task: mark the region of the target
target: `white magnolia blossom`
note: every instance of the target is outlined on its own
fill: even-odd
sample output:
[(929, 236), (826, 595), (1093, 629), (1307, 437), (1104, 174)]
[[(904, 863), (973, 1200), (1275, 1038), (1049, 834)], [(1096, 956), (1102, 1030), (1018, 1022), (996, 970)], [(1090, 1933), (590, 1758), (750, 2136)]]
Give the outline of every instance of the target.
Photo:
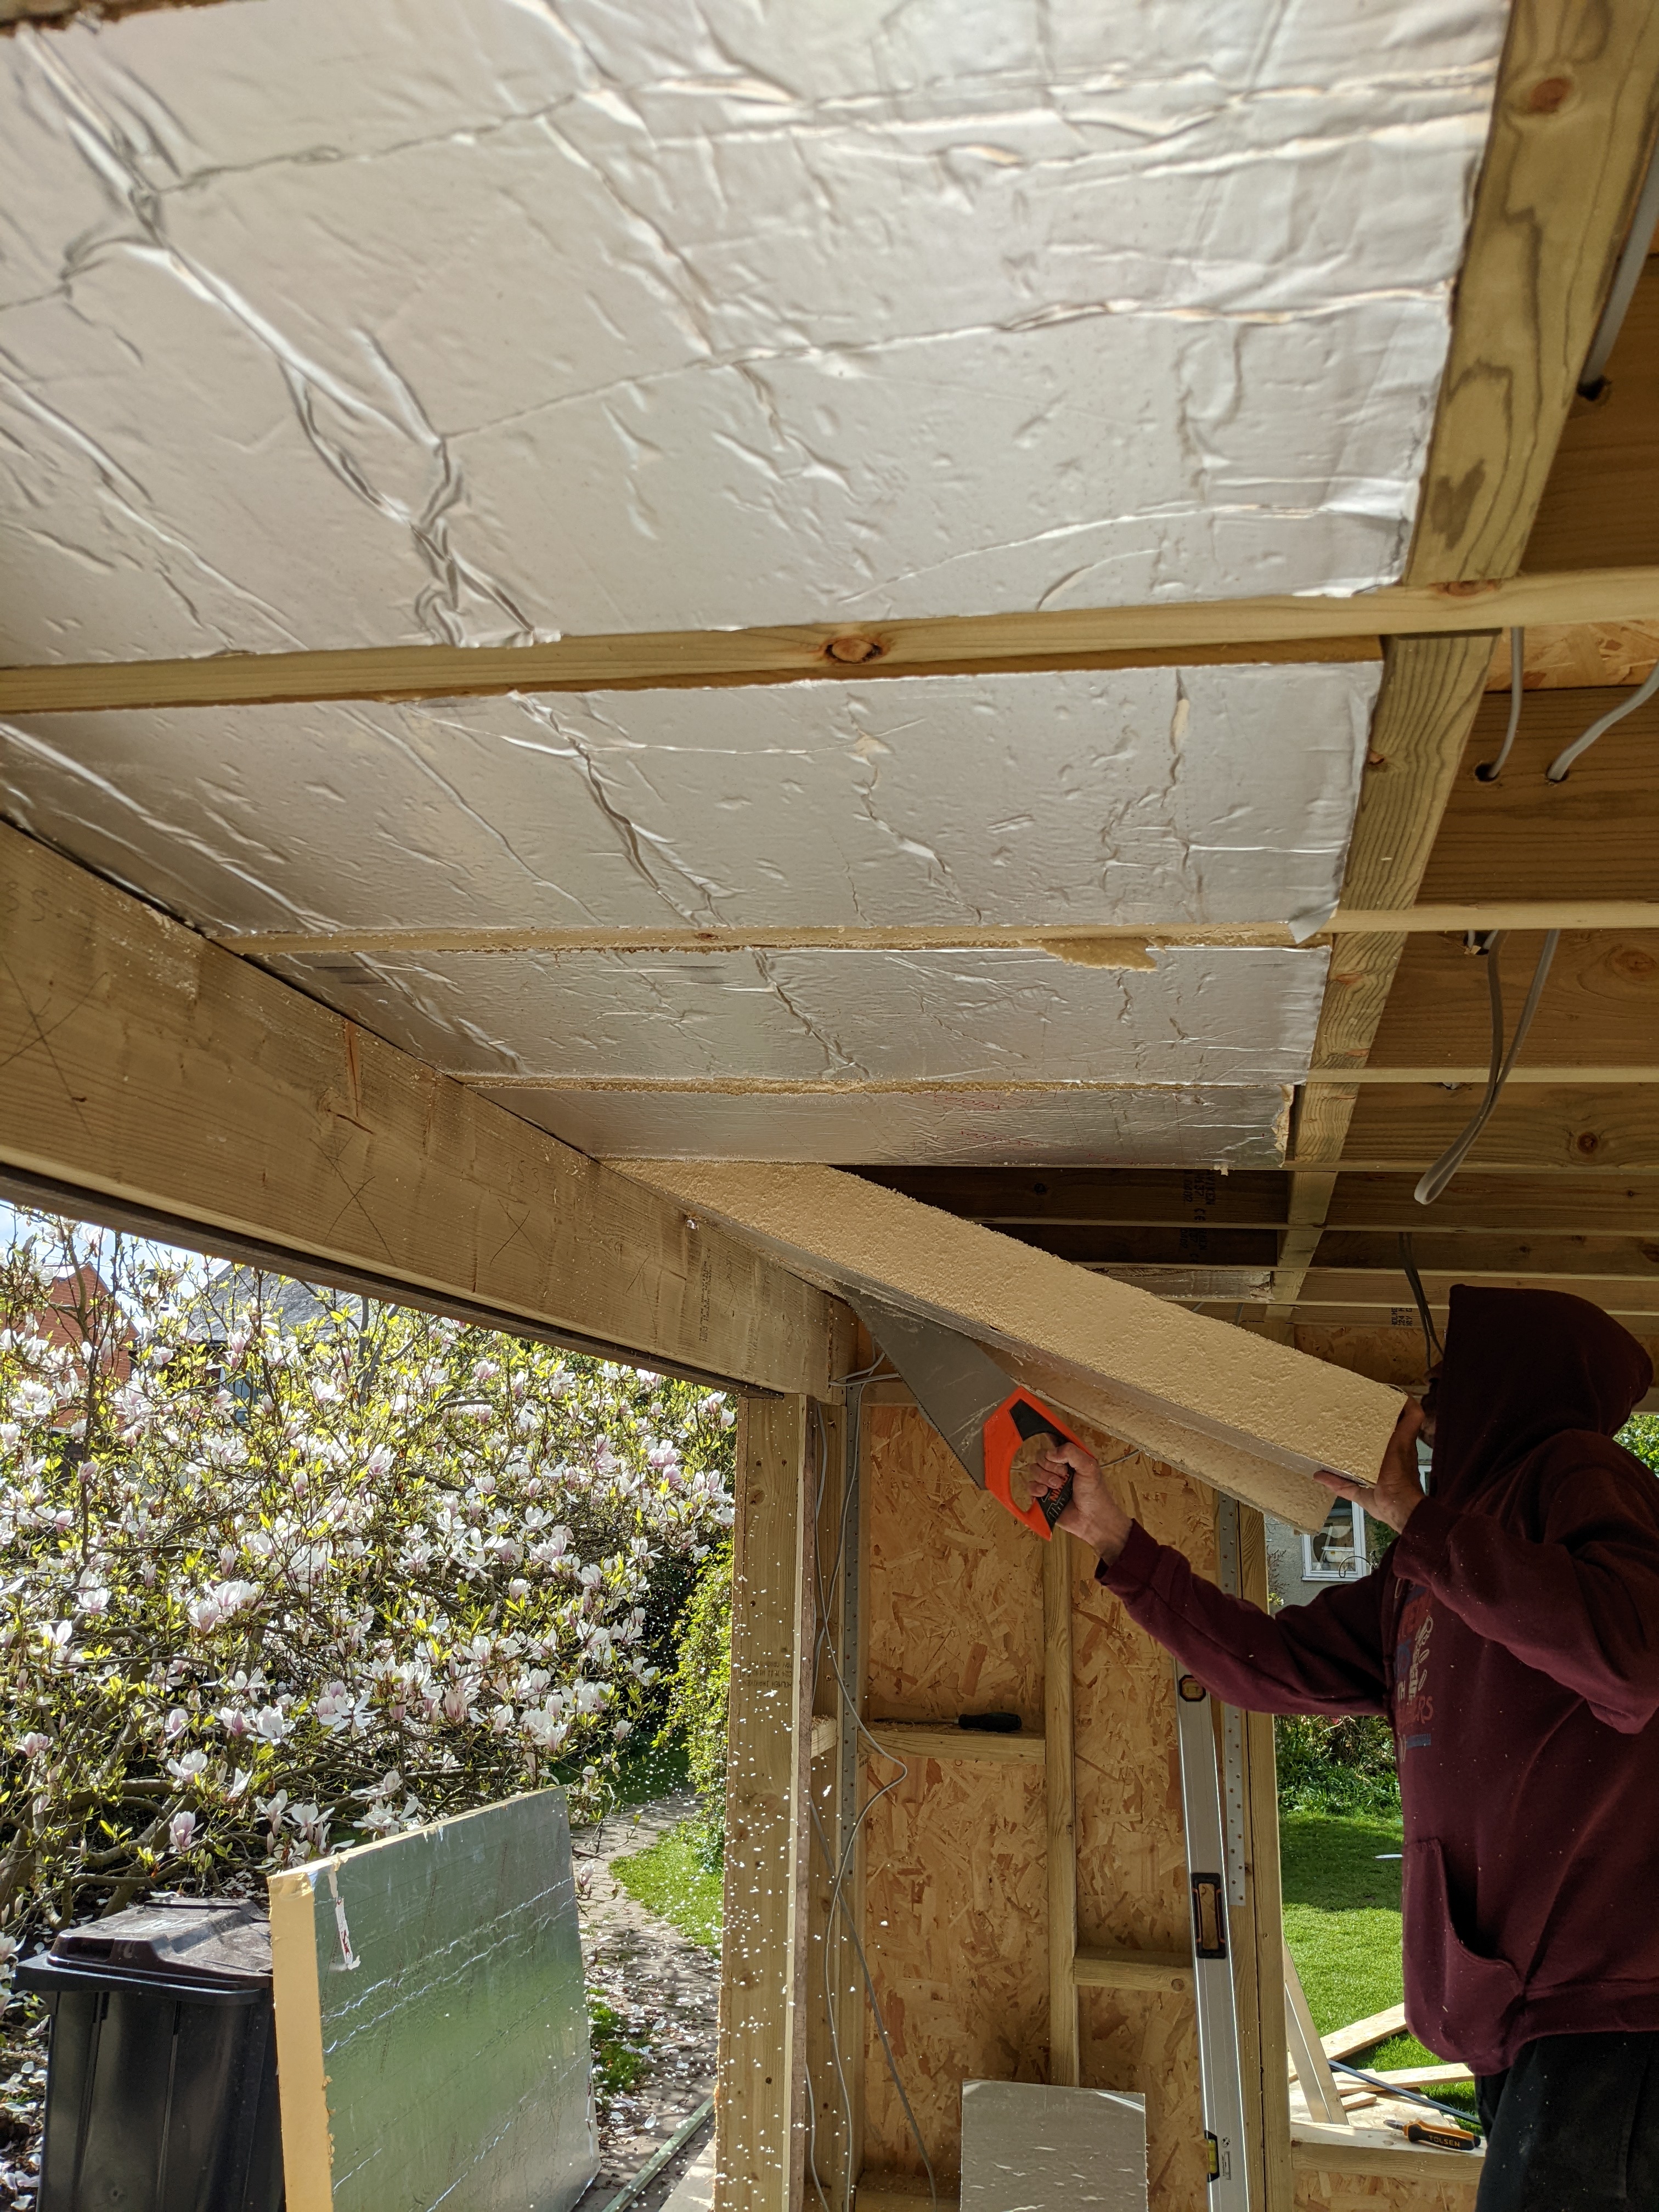
[[(319, 1294), (317, 1319), (295, 1330), (248, 1270), (234, 1320), (204, 1320), (203, 1273), (106, 1238), (74, 1249), (118, 1282), (119, 1298), (96, 1343), (33, 1326), (70, 1261), (14, 1254), (0, 1329), (0, 1675), (16, 1759), (9, 1820), (31, 1824), (34, 1889), (12, 1909), (27, 1917), (36, 1892), (95, 1914), (123, 1882), (173, 1880), (169, 1858), (222, 1869), (284, 1863), (560, 1778), (578, 1811), (597, 1808), (622, 1748), (653, 1732), (665, 1650), (665, 1565), (703, 1559), (729, 1521), (730, 1410), (721, 1395), (422, 1316)], [(69, 1809), (90, 1800), (111, 1808), (106, 1831)]]

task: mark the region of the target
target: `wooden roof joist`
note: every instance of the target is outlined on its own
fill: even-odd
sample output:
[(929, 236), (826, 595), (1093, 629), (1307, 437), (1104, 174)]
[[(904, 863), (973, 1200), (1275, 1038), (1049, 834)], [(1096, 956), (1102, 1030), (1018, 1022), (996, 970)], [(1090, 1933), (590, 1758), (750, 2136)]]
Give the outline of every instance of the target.
[[(1410, 583), (1346, 599), (1295, 596), (844, 623), (830, 623), (733, 630), (615, 634), (513, 647), (395, 646), (276, 654), (228, 654), (173, 660), (46, 665), (0, 670), (0, 713), (10, 714), (477, 696), (505, 694), (694, 687), (966, 672), (1376, 659), (1387, 638), (1424, 635), (1480, 637), (1516, 625), (1659, 623), (1659, 568), (1645, 567), (1477, 582)], [(1480, 653), (1481, 682), (1492, 656)]]
[[(1108, 1168), (881, 1168), (859, 1170), (863, 1178), (902, 1192), (935, 1207), (1003, 1231), (1146, 1227), (1191, 1231), (1279, 1230), (1289, 1224), (1289, 1176), (1276, 1170), (1116, 1170)], [(1326, 1221), (1327, 1231), (1395, 1234), (1402, 1229), (1445, 1237), (1480, 1236), (1492, 1231), (1534, 1236), (1659, 1234), (1659, 1179), (1482, 1174), (1478, 1160), (1467, 1166), (1430, 1209), (1415, 1203), (1415, 1174), (1343, 1171), (1336, 1179)]]
[(601, 1167), (11, 829), (0, 827), (0, 909), (27, 924), (10, 930), (0, 989), (0, 1167), (21, 1197), (33, 1192), (99, 1218), (157, 1226), (314, 1277), (497, 1322), (619, 1356), (774, 1390), (827, 1392), (837, 1310), (821, 1293), (716, 1229), (693, 1227), (674, 1205)]
[(1581, 897), (1549, 902), (1515, 898), (1389, 909), (1337, 909), (1327, 928), (1299, 937), (1284, 922), (1052, 925), (841, 927), (823, 926), (636, 927), (514, 925), (217, 933), (212, 939), (233, 951), (261, 958), (445, 953), (488, 954), (602, 951), (613, 954), (797, 950), (862, 951), (996, 947), (1041, 949), (1085, 966), (1151, 965), (1146, 956), (1160, 946), (1273, 947), (1326, 941), (1333, 936), (1391, 932), (1410, 936), (1463, 936), (1473, 931), (1659, 932), (1659, 899), (1605, 900)]

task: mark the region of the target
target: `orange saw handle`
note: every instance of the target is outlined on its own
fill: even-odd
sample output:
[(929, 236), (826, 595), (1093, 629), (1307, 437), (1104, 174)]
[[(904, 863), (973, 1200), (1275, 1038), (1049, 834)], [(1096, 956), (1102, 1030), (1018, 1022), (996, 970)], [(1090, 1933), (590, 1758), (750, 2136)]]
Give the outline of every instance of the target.
[(1083, 1443), (1047, 1407), (1018, 1389), (986, 1419), (981, 1433), (986, 1487), (1012, 1515), (1046, 1540), (1051, 1540), (1053, 1527), (1072, 1502), (1074, 1487), (1070, 1476), (1060, 1491), (1043, 1497), (1026, 1508), (1018, 1504), (1012, 1495), (1012, 1482), (1014, 1461), (1023, 1444), (1044, 1433), (1058, 1440)]

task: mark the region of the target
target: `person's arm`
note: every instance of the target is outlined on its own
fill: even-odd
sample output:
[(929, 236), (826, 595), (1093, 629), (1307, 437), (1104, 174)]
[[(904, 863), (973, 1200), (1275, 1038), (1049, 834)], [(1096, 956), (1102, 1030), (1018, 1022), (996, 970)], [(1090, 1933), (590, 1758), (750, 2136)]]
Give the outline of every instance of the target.
[(1598, 1719), (1621, 1733), (1638, 1734), (1659, 1713), (1659, 1483), (1635, 1473), (1569, 1456), (1571, 1447), (1557, 1446), (1564, 1456), (1546, 1507), (1544, 1539), (1535, 1542), (1512, 1533), (1480, 1510), (1456, 1510), (1429, 1496), (1412, 1515), (1395, 1551), (1397, 1572), (1419, 1583), (1479, 1633), (1585, 1699)]
[(1198, 1576), (1181, 1553), (1158, 1543), (1117, 1504), (1091, 1455), (1068, 1440), (1039, 1459), (1032, 1476), (1034, 1491), (1050, 1492), (1072, 1480), (1073, 1500), (1055, 1525), (1092, 1547), (1099, 1557), (1097, 1578), (1122, 1601), (1134, 1620), (1225, 1702), (1256, 1711), (1337, 1716), (1387, 1711), (1381, 1613), (1382, 1573), (1326, 1590), (1310, 1604), (1270, 1615), (1251, 1603), (1229, 1596)]
[(1384, 1576), (1380, 1571), (1354, 1582), (1334, 1585), (1310, 1603), (1270, 1615), (1248, 1601), (1229, 1596), (1195, 1574), (1182, 1553), (1155, 1541), (1136, 1521), (1109, 1565), (1102, 1562), (1097, 1577), (1121, 1601), (1133, 1619), (1224, 1702), (1246, 1709), (1280, 1714), (1349, 1715), (1387, 1712), (1389, 1695), (1383, 1671), (1381, 1601)]

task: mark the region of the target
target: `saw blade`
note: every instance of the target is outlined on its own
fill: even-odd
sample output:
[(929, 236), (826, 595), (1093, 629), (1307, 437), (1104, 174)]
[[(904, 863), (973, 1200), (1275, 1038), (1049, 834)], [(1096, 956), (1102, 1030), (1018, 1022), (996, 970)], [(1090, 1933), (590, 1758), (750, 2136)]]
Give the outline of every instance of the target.
[(983, 1443), (984, 1424), (1018, 1386), (976, 1344), (944, 1326), (923, 1320), (861, 1290), (844, 1289), (843, 1295), (914, 1394), (918, 1405), (979, 1487), (986, 1487)]

